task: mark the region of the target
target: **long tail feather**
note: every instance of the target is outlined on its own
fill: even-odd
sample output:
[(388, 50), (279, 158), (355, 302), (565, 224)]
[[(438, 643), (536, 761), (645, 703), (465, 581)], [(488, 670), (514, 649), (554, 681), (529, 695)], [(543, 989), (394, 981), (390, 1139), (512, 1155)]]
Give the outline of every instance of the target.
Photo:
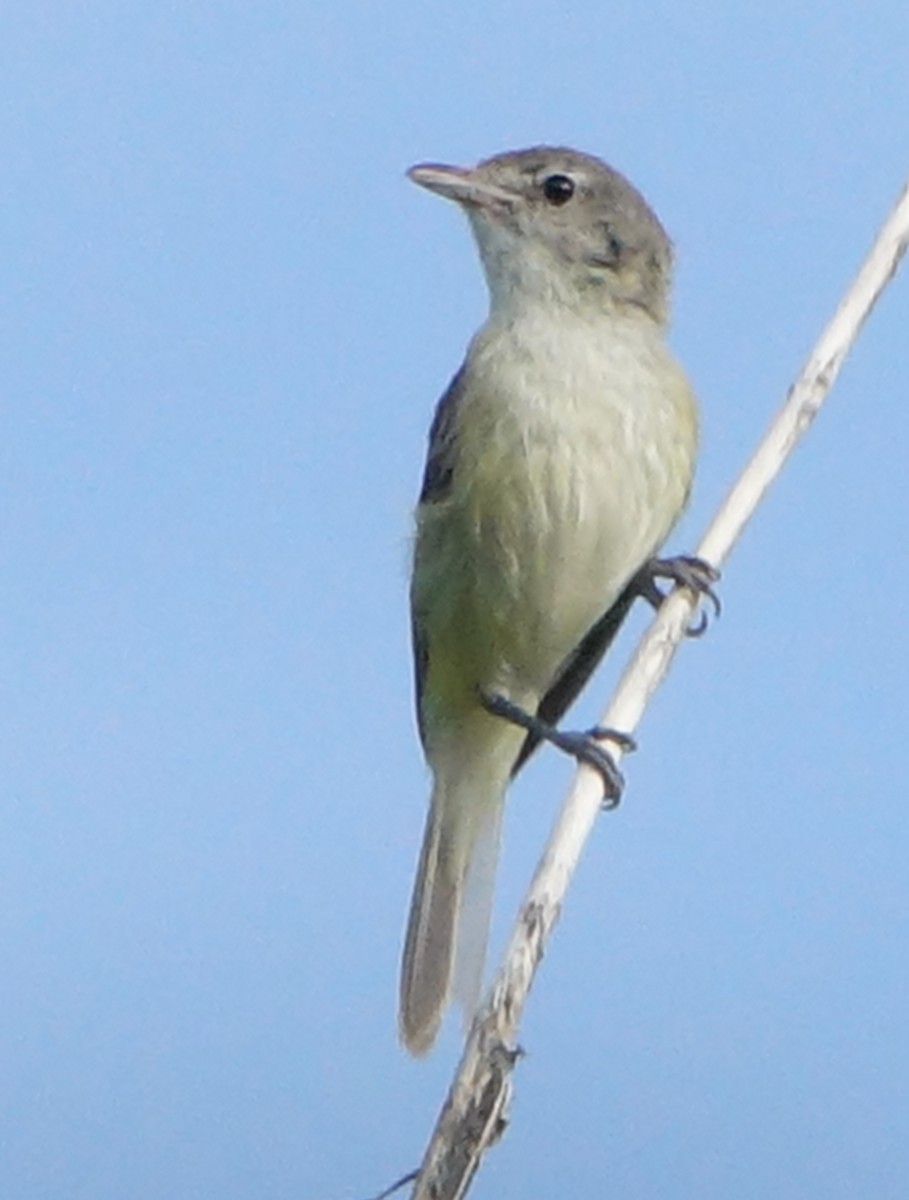
[(464, 1008), (467, 1018), (473, 1014), (481, 986), (491, 909), (503, 795), (503, 783), (486, 780), (479, 792), (476, 777), (450, 786), (438, 780), (433, 793), (415, 884), (403, 956), (400, 999), (400, 1037), (414, 1055), (426, 1054), (434, 1042), (446, 1006), (453, 992)]

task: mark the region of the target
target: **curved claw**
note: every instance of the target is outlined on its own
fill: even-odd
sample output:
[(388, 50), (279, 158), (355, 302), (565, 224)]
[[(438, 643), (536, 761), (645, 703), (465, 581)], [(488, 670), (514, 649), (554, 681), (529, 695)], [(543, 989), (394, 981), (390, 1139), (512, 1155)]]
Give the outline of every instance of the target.
[[(713, 586), (721, 578), (718, 569), (703, 559), (690, 555), (680, 555), (669, 558), (653, 558), (639, 572), (636, 583), (640, 595), (657, 609), (666, 597), (657, 585), (657, 580), (665, 580), (676, 585), (689, 588), (697, 594), (699, 598), (708, 600), (713, 608), (713, 616), (718, 618), (722, 611), (721, 601)], [(689, 627), (687, 635), (693, 637), (701, 637), (709, 625), (708, 613), (702, 611), (696, 624)]]
[(629, 734), (607, 726), (596, 725), (587, 731), (587, 736), (597, 740), (608, 739), (616, 743), (624, 753), (633, 753), (639, 748), (636, 739)]
[(558, 731), (554, 731), (554, 735), (550, 740), (561, 749), (570, 754), (579, 762), (584, 763), (598, 772), (604, 787), (603, 808), (610, 809), (618, 807), (624, 787), (624, 779), (611, 755), (590, 734)]
[(691, 623), (686, 630), (685, 636), (695, 639), (700, 638), (706, 631), (709, 624), (709, 620), (707, 615), (703, 610), (698, 614), (698, 618), (695, 623)]

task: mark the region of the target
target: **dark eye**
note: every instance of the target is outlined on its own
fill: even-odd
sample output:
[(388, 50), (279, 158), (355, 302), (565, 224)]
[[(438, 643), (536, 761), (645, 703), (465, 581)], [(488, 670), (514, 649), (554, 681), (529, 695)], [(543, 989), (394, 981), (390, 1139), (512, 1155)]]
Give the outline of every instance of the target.
[(552, 174), (544, 180), (542, 186), (543, 194), (549, 203), (556, 206), (561, 206), (571, 199), (575, 190), (575, 184), (571, 178), (562, 174)]

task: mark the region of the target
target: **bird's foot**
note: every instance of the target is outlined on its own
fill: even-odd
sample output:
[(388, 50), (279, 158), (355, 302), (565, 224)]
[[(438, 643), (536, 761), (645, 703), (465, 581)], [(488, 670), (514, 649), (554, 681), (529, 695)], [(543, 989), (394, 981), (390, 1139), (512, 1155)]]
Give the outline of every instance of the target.
[[(704, 559), (688, 555), (680, 555), (668, 558), (651, 558), (640, 570), (633, 581), (638, 594), (658, 610), (667, 595), (658, 585), (658, 580), (689, 588), (697, 594), (698, 598), (708, 600), (712, 607), (714, 617), (719, 617), (723, 608), (713, 585), (720, 579), (720, 572)], [(691, 637), (700, 637), (706, 630), (709, 623), (708, 614), (703, 610), (696, 624), (690, 625), (686, 633)]]
[(520, 727), (540, 740), (546, 741), (596, 770), (602, 779), (604, 790), (603, 807), (611, 809), (619, 804), (625, 781), (613, 757), (605, 747), (599, 744), (600, 739), (613, 740), (625, 753), (636, 749), (636, 742), (627, 734), (600, 726), (581, 732), (561, 731), (498, 693), (490, 693), (480, 690), (481, 701), (486, 711)]

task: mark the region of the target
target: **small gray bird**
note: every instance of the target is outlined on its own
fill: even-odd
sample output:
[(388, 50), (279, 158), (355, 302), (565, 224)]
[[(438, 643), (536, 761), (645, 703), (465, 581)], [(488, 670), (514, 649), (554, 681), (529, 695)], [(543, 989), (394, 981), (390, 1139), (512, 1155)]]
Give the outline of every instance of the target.
[(490, 294), (490, 312), (436, 410), (417, 515), (411, 596), (418, 721), (433, 788), (404, 949), (400, 997), (400, 1037), (414, 1055), (429, 1051), (451, 995), (472, 1015), (482, 982), (504, 795), (510, 779), (544, 737), (600, 768), (615, 797), (618, 775), (595, 741), (553, 729), (592, 673), (637, 593), (654, 594), (642, 573), (679, 517), (691, 489), (697, 442), (697, 407), (692, 391), (665, 344), (672, 244), (643, 197), (625, 178), (597, 158), (569, 149), (543, 146), (491, 157), (472, 169), (426, 164), (410, 169), (410, 179), (462, 206), (476, 239)]

